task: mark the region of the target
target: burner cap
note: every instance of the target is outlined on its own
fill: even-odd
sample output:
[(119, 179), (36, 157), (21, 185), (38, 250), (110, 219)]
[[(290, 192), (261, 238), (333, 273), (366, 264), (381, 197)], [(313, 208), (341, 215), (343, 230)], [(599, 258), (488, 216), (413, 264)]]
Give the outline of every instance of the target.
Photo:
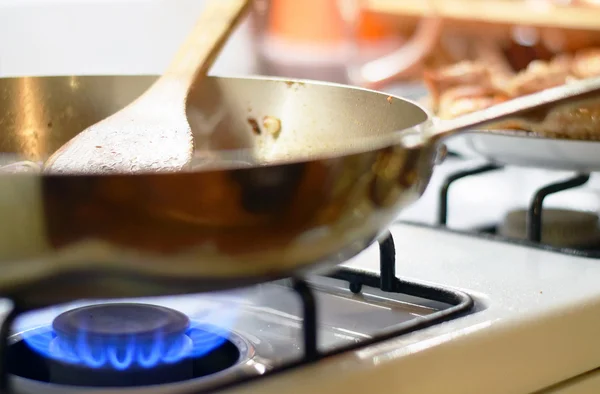
[[(542, 235), (541, 242), (544, 244), (559, 247), (586, 247), (598, 242), (600, 239), (600, 231), (598, 227), (598, 217), (595, 213), (563, 209), (544, 209), (542, 213)], [(523, 239), (527, 239), (527, 211), (522, 209), (509, 212), (505, 217), (499, 228), (499, 234), (506, 237), (512, 238)]]
[(54, 330), (58, 336), (73, 339), (80, 333), (84, 331), (88, 337), (97, 339), (135, 336), (137, 338), (153, 338), (157, 332), (167, 337), (183, 334), (189, 326), (189, 318), (184, 314), (175, 310), (155, 305), (132, 303), (109, 303), (83, 307), (64, 312), (55, 318), (52, 324)]

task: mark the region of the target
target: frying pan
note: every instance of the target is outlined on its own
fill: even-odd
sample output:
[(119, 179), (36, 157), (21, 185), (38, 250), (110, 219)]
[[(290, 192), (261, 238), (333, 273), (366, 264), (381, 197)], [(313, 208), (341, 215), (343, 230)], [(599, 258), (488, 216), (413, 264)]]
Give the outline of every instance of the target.
[[(336, 264), (365, 249), (393, 220), (399, 208), (417, 198), (427, 184), (432, 158), (392, 143), (400, 134), (419, 135), (429, 118), (416, 104), (380, 93), (328, 84), (260, 78), (209, 78), (189, 97), (187, 110), (195, 139), (194, 169), (190, 173), (93, 176), (43, 174), (36, 172), (0, 175), (2, 218), (0, 241), (0, 293), (33, 305), (47, 305), (81, 298), (125, 297), (212, 291), (253, 284), (307, 270), (317, 263)], [(78, 77), (0, 78), (0, 158), (6, 163), (26, 160), (40, 163), (80, 131), (124, 107), (143, 92), (157, 78), (150, 76), (90, 76)], [(280, 122), (280, 131), (272, 127)]]
[[(345, 261), (368, 246), (395, 218), (400, 209), (419, 197), (429, 182), (440, 138), (503, 118), (543, 119), (543, 112), (573, 96), (584, 99), (600, 89), (600, 79), (519, 99), (433, 127), (427, 113), (412, 102), (373, 91), (325, 83), (262, 78), (209, 78), (189, 94), (186, 110), (195, 141), (195, 161), (190, 171), (165, 174), (57, 175), (29, 172), (0, 175), (2, 221), (0, 237), (0, 293), (29, 306), (42, 306), (84, 298), (129, 297), (222, 290), (309, 272), (317, 266), (325, 267)], [(5, 163), (24, 159), (40, 163), (81, 130), (119, 110), (145, 90), (156, 77), (111, 76), (83, 77), (0, 78), (0, 147)]]

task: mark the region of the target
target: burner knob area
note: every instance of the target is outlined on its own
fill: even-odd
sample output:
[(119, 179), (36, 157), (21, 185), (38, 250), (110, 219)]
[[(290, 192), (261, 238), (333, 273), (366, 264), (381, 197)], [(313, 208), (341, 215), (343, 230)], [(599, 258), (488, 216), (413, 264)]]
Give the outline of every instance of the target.
[[(583, 248), (592, 246), (600, 243), (600, 230), (598, 226), (598, 215), (594, 213), (563, 209), (544, 209), (542, 213), (542, 232), (541, 243), (556, 247), (562, 247)], [(527, 239), (527, 210), (521, 209), (509, 212), (505, 217), (498, 229), (499, 235), (509, 238), (520, 239)]]

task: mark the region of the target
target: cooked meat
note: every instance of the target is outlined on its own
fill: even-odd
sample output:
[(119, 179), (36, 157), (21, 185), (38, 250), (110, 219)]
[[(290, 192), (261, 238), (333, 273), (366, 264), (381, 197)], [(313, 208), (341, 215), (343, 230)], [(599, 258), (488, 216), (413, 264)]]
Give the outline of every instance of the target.
[(546, 89), (562, 85), (567, 83), (572, 79), (571, 72), (571, 58), (562, 56), (550, 62), (538, 61), (531, 62), (527, 68), (515, 76), (509, 84), (508, 91), (510, 96), (515, 97), (534, 93)]
[(490, 86), (486, 87), (470, 85), (466, 86), (460, 86), (447, 90), (440, 98), (438, 110), (438, 117), (448, 119), (487, 108), (498, 103), (505, 101), (507, 97)]
[(587, 78), (600, 76), (600, 49), (596, 48), (578, 51), (573, 60), (571, 69), (573, 74), (577, 77), (583, 79)]
[(456, 64), (433, 71), (425, 72), (425, 81), (438, 91), (442, 91), (450, 87), (465, 84), (479, 84), (488, 82), (489, 72), (486, 67), (482, 64), (468, 61), (464, 61)]
[(461, 85), (474, 85), (486, 87), (491, 85), (489, 71), (484, 65), (477, 63), (465, 61), (433, 71), (428, 71), (424, 72), (424, 81), (428, 88), (432, 99), (432, 104), (435, 111), (437, 109), (441, 95), (449, 89)]
[(577, 6), (590, 7), (600, 7), (600, 1), (598, 0), (571, 0), (569, 5)]
[(487, 96), (493, 96), (499, 94), (496, 90), (489, 86), (469, 85), (463, 85), (451, 88), (445, 91), (440, 97), (440, 103), (447, 103), (454, 100), (468, 98)]
[(550, 68), (557, 71), (561, 70), (565, 72), (569, 72), (573, 64), (574, 59), (572, 55), (568, 54), (560, 54), (556, 56), (548, 63)]
[(537, 125), (532, 125), (531, 130), (539, 134), (551, 137), (556, 137), (574, 139), (600, 140), (600, 101), (596, 100), (585, 105), (580, 105), (576, 107), (569, 106), (556, 109), (549, 113), (542, 123)]
[[(511, 99), (569, 83), (574, 80), (600, 76), (600, 48), (580, 50), (573, 55), (563, 54), (556, 56), (550, 61), (533, 61), (522, 71), (515, 75), (498, 48), (481, 41), (474, 46), (476, 62), (466, 61), (425, 74), (425, 78), (436, 115), (441, 118), (449, 119), (487, 108)], [(494, 128), (515, 129), (522, 130), (550, 137), (575, 139), (600, 140), (600, 100), (576, 107), (563, 107), (550, 112), (542, 123), (532, 124), (526, 121), (513, 121), (505, 122)]]
[(480, 97), (461, 98), (444, 105), (440, 105), (439, 117), (443, 119), (451, 119), (463, 115), (487, 108), (488, 108), (497, 103), (493, 97), (480, 96)]
[(501, 49), (496, 43), (488, 39), (481, 39), (476, 41), (473, 49), (477, 60), (489, 70), (492, 84), (496, 89), (501, 90), (505, 88), (510, 80), (514, 77), (515, 73)]

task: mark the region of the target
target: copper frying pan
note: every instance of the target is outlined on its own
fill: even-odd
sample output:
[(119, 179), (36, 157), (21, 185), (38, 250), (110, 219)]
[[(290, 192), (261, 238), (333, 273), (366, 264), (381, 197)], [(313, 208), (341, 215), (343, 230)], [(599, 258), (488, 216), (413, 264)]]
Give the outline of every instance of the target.
[[(196, 141), (196, 164), (190, 171), (170, 174), (103, 175), (51, 175), (35, 172), (0, 175), (2, 222), (0, 228), (0, 293), (35, 307), (89, 297), (130, 297), (220, 290), (302, 273), (319, 265), (340, 263), (367, 247), (393, 221), (398, 211), (419, 196), (428, 183), (440, 137), (519, 112), (522, 117), (539, 116), (546, 102), (560, 100), (566, 93), (556, 90), (526, 100), (518, 100), (433, 128), (427, 114), (416, 104), (377, 92), (324, 83), (291, 81), (265, 78), (211, 78), (198, 90), (191, 92), (187, 110)], [(98, 77), (53, 77), (0, 79), (0, 159), (6, 162), (20, 160), (43, 161), (78, 132), (119, 110), (145, 90), (155, 78), (136, 76), (106, 76)], [(578, 93), (599, 90), (600, 81), (594, 81)]]

